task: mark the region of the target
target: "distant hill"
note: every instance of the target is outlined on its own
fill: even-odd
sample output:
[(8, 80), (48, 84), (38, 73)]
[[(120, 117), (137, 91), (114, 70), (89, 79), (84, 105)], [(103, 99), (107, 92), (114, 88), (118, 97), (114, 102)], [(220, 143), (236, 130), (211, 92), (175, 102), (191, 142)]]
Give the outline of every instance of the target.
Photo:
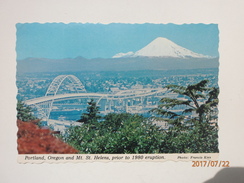
[(82, 57), (78, 57), (73, 59), (56, 59), (34, 58), (29, 58), (22, 60), (17, 61), (17, 73), (38, 72), (63, 72), (70, 71), (74, 72), (79, 71), (121, 71), (144, 70), (166, 70), (189, 69), (218, 68), (219, 64), (219, 58), (182, 58), (150, 57), (144, 57), (112, 58), (106, 59), (102, 58), (92, 59), (87, 59)]

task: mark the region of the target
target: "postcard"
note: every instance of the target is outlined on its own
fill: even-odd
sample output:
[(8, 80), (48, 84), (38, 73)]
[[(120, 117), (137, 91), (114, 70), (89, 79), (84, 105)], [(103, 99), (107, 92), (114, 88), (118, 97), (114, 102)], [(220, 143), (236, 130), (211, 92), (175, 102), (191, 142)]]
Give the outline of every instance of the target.
[(16, 23), (17, 40), (16, 44), (17, 62), (16, 84), (18, 89), (17, 99), (18, 153), (18, 163), (35, 163), (92, 162), (96, 161), (105, 162), (120, 161), (124, 162), (147, 161), (186, 161), (205, 162), (211, 166), (214, 161), (218, 159), (218, 101), (219, 88), (218, 84), (219, 58), (218, 46), (219, 42), (219, 30), (217, 24), (153, 24), (149, 23), (141, 24), (111, 23), (112, 24), (72, 23), (67, 24), (61, 23)]

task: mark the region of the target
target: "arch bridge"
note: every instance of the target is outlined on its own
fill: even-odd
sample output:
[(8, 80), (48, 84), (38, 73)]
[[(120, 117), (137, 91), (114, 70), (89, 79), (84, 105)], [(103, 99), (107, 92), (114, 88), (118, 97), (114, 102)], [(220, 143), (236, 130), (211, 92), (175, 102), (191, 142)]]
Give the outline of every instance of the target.
[[(37, 98), (32, 99), (25, 101), (26, 104), (37, 109), (40, 118), (45, 121), (48, 121), (53, 107), (54, 102), (77, 99), (86, 99), (87, 102), (90, 99), (94, 99), (97, 103), (98, 106), (101, 106), (101, 110), (108, 113), (114, 111), (115, 106), (120, 106), (125, 112), (130, 112), (130, 106), (135, 106), (139, 107), (144, 104), (149, 106), (150, 101), (147, 99), (150, 97), (158, 97), (162, 98), (162, 95), (166, 94), (166, 89), (162, 88), (152, 89), (141, 89), (121, 90), (115, 93), (87, 93), (84, 86), (81, 82), (76, 76), (72, 75), (59, 75), (52, 81), (47, 90), (45, 96)], [(62, 84), (66, 80), (70, 81), (71, 85), (75, 89), (75, 93), (57, 94)]]

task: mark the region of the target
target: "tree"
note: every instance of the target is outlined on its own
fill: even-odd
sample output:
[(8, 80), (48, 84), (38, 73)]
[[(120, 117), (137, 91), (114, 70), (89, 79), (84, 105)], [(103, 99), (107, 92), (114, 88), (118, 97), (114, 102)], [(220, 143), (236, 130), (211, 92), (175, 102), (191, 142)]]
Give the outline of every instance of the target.
[(22, 121), (27, 121), (36, 120), (37, 118), (32, 114), (33, 112), (32, 108), (26, 105), (25, 105), (23, 101), (18, 100), (17, 105), (17, 119), (21, 120)]
[(150, 111), (156, 114), (156, 119), (166, 121), (169, 123), (170, 127), (167, 133), (169, 138), (168, 145), (169, 145), (168, 150), (180, 153), (183, 152), (217, 152), (218, 148), (217, 121), (216, 123), (217, 115), (217, 110), (219, 89), (214, 87), (207, 87), (209, 80), (203, 80), (196, 84), (186, 86), (170, 85), (166, 88), (171, 92), (178, 94), (182, 98), (162, 98), (158, 107)]
[(80, 153), (90, 153), (94, 154), (101, 153), (117, 154), (132, 153), (159, 153), (161, 150), (163, 140), (165, 135), (158, 126), (154, 125), (141, 115), (135, 114), (124, 113), (118, 114), (114, 113), (110, 113), (104, 117), (104, 120), (100, 121), (93, 130), (90, 125), (85, 125), (73, 127), (69, 128), (67, 132), (64, 136), (64, 140), (71, 145), (80, 151)]
[[(213, 117), (211, 114), (215, 111), (218, 104), (218, 99), (219, 89), (214, 87), (210, 88), (206, 87), (208, 80), (202, 80), (202, 81), (196, 84), (192, 85), (188, 85), (187, 87), (175, 85), (168, 85), (167, 88), (170, 92), (176, 93), (184, 97), (184, 99), (172, 98), (162, 98), (158, 107), (158, 108), (152, 110), (151, 112), (167, 117), (165, 120), (178, 118), (185, 117), (186, 114), (190, 114), (194, 113), (194, 112), (198, 114), (197, 118), (200, 123), (207, 122), (209, 121), (211, 117)], [(177, 106), (183, 106), (184, 110), (182, 110), (181, 114), (171, 111)]]
[(92, 98), (90, 102), (88, 102), (89, 107), (88, 105), (86, 112), (87, 110), (87, 113), (83, 113), (81, 117), (82, 118), (77, 121), (80, 122), (84, 122), (82, 123), (87, 124), (91, 123), (89, 124), (97, 123), (100, 118), (101, 120), (101, 116), (97, 115), (101, 112), (99, 112), (99, 108), (96, 104), (96, 102), (94, 102), (94, 98), (93, 100)]

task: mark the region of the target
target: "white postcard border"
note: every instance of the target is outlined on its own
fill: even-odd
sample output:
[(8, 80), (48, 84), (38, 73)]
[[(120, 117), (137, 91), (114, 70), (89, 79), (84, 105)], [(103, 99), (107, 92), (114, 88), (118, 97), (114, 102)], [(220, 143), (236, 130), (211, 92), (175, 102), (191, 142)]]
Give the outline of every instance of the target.
[(156, 162), (177, 161), (181, 161), (185, 162), (192, 161), (217, 161), (219, 157), (219, 153), (184, 153), (180, 154), (28, 154), (18, 155), (18, 160), (17, 158), (18, 163), (33, 163), (37, 164), (44, 163), (73, 163), (94, 162), (143, 162)]

